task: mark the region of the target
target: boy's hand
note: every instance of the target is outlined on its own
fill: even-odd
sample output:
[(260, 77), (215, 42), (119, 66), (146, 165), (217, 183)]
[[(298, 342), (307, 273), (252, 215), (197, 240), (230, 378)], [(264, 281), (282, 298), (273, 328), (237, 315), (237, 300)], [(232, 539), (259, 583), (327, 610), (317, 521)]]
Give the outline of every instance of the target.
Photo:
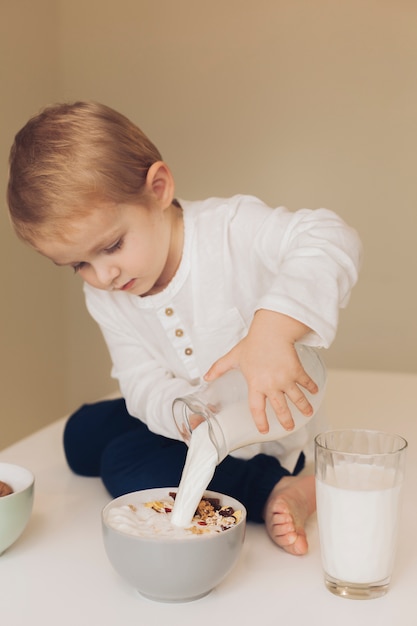
[(230, 351), (213, 364), (205, 376), (206, 381), (214, 380), (229, 370), (238, 367), (245, 377), (248, 387), (248, 402), (255, 424), (260, 432), (267, 433), (269, 429), (265, 408), (267, 398), (285, 430), (293, 430), (294, 424), (287, 402), (287, 396), (307, 418), (313, 414), (313, 408), (303, 392), (303, 388), (314, 394), (318, 391), (317, 385), (305, 371), (295, 350), (294, 343), (305, 335), (310, 330), (305, 325), (285, 315), (267, 310), (258, 310), (255, 315), (247, 336), (243, 339)]

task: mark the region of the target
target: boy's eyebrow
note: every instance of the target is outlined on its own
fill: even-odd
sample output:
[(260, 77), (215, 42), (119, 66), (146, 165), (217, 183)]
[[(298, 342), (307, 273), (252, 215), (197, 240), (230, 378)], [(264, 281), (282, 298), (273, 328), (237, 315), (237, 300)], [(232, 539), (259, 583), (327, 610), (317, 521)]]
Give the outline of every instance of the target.
[[(107, 248), (112, 245), (112, 242), (118, 240), (121, 236), (118, 230), (106, 235), (96, 242), (87, 252), (86, 257), (99, 251)], [(81, 259), (74, 261), (59, 262), (50, 257), (49, 257), (52, 262), (58, 267), (62, 267), (70, 265), (74, 265), (84, 260)]]

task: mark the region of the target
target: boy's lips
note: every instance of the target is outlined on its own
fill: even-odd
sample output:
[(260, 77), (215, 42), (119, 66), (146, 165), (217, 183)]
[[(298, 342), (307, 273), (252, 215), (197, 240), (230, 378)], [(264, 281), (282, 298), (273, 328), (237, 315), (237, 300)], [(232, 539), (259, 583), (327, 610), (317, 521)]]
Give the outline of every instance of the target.
[(132, 287), (135, 282), (135, 279), (132, 279), (129, 281), (120, 288), (120, 290), (124, 291), (128, 290)]

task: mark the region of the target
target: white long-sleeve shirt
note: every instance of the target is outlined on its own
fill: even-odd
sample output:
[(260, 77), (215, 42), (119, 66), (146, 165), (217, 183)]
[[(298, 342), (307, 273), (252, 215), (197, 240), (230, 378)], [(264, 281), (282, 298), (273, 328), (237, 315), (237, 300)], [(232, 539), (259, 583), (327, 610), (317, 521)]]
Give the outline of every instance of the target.
[(180, 440), (172, 415), (173, 398), (192, 392), (212, 363), (228, 351), (246, 335), (256, 309), (268, 309), (280, 312), (301, 321), (313, 331), (302, 340), (305, 344), (326, 348), (331, 344), (337, 328), (339, 308), (346, 306), (351, 290), (357, 279), (361, 253), (361, 246), (357, 233), (334, 213), (325, 209), (289, 211), (283, 207), (272, 209), (255, 197), (238, 195), (229, 199), (213, 198), (196, 202), (180, 201), (184, 218), (184, 246), (180, 265), (170, 284), (159, 294), (141, 297), (122, 292), (101, 291), (85, 284), (86, 304), (91, 315), (99, 324), (109, 349), (113, 364), (112, 374), (118, 381), (129, 412), (146, 423), (153, 432)]

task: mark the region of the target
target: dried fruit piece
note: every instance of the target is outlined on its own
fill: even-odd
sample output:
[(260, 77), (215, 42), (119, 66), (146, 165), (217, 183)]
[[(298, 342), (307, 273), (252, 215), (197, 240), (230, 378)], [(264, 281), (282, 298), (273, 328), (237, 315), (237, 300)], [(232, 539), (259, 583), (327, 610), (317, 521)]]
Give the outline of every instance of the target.
[[(186, 529), (193, 534), (200, 534), (210, 532), (222, 532), (232, 527), (240, 521), (242, 514), (240, 510), (236, 511), (230, 506), (221, 506), (219, 498), (213, 498), (204, 496), (201, 500), (194, 515), (193, 520), (194, 525)], [(172, 503), (168, 501), (159, 501), (155, 500), (144, 503), (146, 507), (151, 508), (155, 511), (162, 514), (170, 514), (173, 509)], [(175, 502), (176, 492), (169, 492), (169, 497)], [(129, 505), (132, 510), (134, 510), (133, 505)]]
[(234, 510), (232, 507), (228, 506), (224, 506), (219, 509), (219, 513), (221, 516), (228, 517), (232, 516), (234, 512)]
[(0, 481), (0, 497), (9, 495), (13, 493), (14, 493), (14, 491), (9, 484), (6, 483), (2, 481)]

